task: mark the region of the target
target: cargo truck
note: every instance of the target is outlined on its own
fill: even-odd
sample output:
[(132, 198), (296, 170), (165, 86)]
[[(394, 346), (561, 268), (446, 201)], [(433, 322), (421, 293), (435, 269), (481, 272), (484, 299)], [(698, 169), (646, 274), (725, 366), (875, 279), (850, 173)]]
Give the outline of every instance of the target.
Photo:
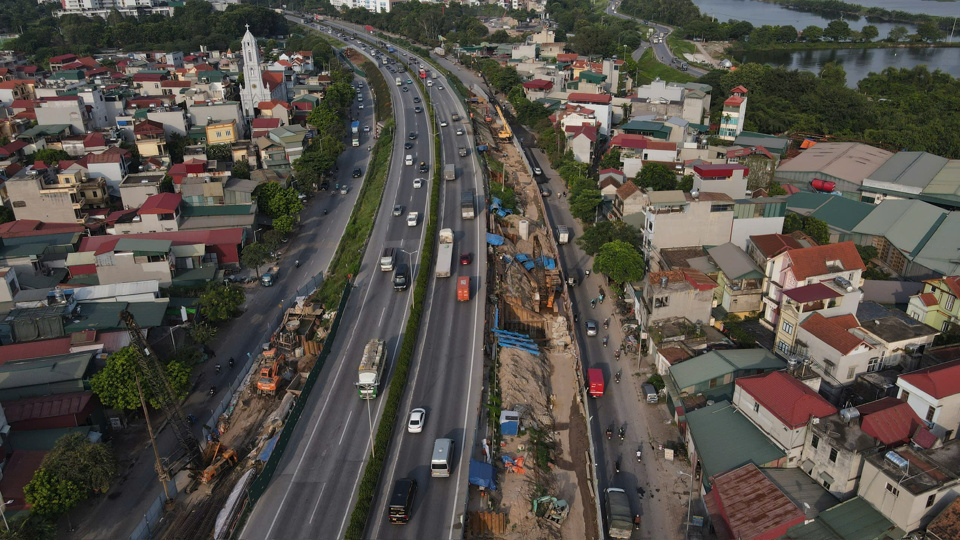
[(458, 148), (458, 155), (461, 157), (466, 157), (467, 155), (467, 148), (462, 146)]
[(444, 179), (449, 181), (450, 180), (456, 180), (456, 169), (454, 164), (447, 164), (444, 168)]
[(400, 77), (397, 77), (396, 80), (396, 86), (400, 86), (402, 85), (402, 81)]
[(394, 269), (395, 255), (395, 249), (389, 247), (383, 249), (382, 254), (380, 260), (380, 265), (381, 271), (391, 271)]
[(359, 147), (359, 121), (351, 121), (352, 145), (354, 147)]
[(619, 488), (607, 488), (605, 491), (606, 495), (605, 508), (607, 523), (607, 532), (609, 537), (617, 539), (630, 539), (633, 531), (632, 517), (629, 499), (624, 490)]
[(449, 277), (451, 274), (451, 269), (453, 258), (453, 253), (454, 235), (452, 229), (446, 228), (439, 231), (439, 240), (436, 273), (436, 277)]
[(568, 244), (570, 237), (569, 229), (564, 226), (558, 226), (558, 244)]
[(604, 378), (602, 370), (598, 368), (590, 368), (588, 371), (588, 392), (591, 397), (598, 398), (603, 396), (604, 390)]
[(475, 219), (474, 200), (475, 198), (473, 190), (463, 190), (461, 193), (461, 213), (462, 219)]
[(261, 275), (261, 284), (266, 287), (269, 287), (274, 285), (278, 278), (280, 269), (279, 266), (272, 266), (268, 271)]
[(457, 291), (457, 301), (470, 301), (470, 276), (462, 276), (458, 278)]
[(373, 339), (366, 344), (359, 367), (357, 385), (361, 399), (374, 399), (377, 397), (385, 362), (384, 356), (385, 350), (385, 344), (383, 340), (377, 339)]

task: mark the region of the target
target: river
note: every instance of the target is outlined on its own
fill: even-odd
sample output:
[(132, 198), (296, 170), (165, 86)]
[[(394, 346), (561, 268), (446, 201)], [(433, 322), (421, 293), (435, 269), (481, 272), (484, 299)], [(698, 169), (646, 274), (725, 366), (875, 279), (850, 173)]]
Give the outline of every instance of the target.
[[(842, 64), (847, 73), (848, 86), (855, 87), (857, 82), (872, 72), (878, 72), (890, 66), (909, 68), (925, 63), (931, 70), (938, 69), (960, 78), (960, 48), (933, 48), (928, 49), (851, 49), (751, 52), (738, 57), (737, 61), (753, 61), (818, 72), (823, 64), (832, 61)], [(817, 14), (788, 9), (779, 5), (751, 0), (692, 0), (703, 13), (724, 21), (731, 19), (748, 21), (756, 26), (767, 25), (794, 25), (799, 31), (810, 25), (826, 27), (830, 20)], [(848, 0), (859, 5), (948, 16), (960, 14), (960, 3), (925, 0)], [(880, 38), (885, 37), (896, 24), (869, 21), (861, 17), (856, 19), (846, 19), (852, 29), (857, 30), (868, 24), (872, 24), (878, 28)]]

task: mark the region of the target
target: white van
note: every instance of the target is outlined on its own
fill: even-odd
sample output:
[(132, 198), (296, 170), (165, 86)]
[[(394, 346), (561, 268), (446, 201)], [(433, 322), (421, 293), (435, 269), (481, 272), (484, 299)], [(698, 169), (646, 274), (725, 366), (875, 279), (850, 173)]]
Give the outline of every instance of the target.
[(452, 439), (444, 438), (437, 438), (435, 442), (431, 463), (431, 477), (449, 477), (451, 472), (453, 459), (452, 455), (454, 451), (454, 443)]
[(649, 383), (645, 383), (641, 385), (641, 393), (644, 397), (646, 403), (654, 404), (659, 402), (659, 396), (657, 391), (653, 385)]
[(411, 155), (406, 155), (405, 158), (405, 165), (410, 166), (414, 165), (413, 164), (413, 156)]

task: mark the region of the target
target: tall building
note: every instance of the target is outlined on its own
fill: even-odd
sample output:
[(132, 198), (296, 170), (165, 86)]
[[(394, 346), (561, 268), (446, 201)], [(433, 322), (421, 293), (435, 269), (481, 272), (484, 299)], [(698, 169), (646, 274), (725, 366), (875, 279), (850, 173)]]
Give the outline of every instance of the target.
[(719, 137), (724, 140), (732, 141), (742, 132), (747, 104), (747, 94), (748, 90), (742, 86), (737, 86), (731, 90), (731, 97), (724, 101), (719, 132)]
[(255, 38), (249, 30), (249, 25), (246, 25), (246, 32), (242, 40), (243, 68), (244, 85), (241, 91), (241, 100), (244, 116), (249, 119), (254, 117), (256, 105), (261, 102), (271, 100), (271, 89), (264, 82), (260, 67), (259, 49)]

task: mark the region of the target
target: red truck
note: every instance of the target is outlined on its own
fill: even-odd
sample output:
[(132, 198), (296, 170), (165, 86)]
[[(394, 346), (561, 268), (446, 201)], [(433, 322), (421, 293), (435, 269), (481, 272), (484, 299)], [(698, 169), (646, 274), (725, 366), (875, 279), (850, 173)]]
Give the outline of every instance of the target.
[(590, 368), (588, 371), (588, 390), (591, 397), (597, 398), (602, 396), (604, 392), (604, 378), (602, 370), (598, 368)]
[(374, 28), (370, 25), (365, 25), (364, 28), (366, 32), (372, 33), (374, 30)]
[(470, 301), (470, 277), (466, 276), (458, 277), (457, 290), (457, 297), (458, 301)]

